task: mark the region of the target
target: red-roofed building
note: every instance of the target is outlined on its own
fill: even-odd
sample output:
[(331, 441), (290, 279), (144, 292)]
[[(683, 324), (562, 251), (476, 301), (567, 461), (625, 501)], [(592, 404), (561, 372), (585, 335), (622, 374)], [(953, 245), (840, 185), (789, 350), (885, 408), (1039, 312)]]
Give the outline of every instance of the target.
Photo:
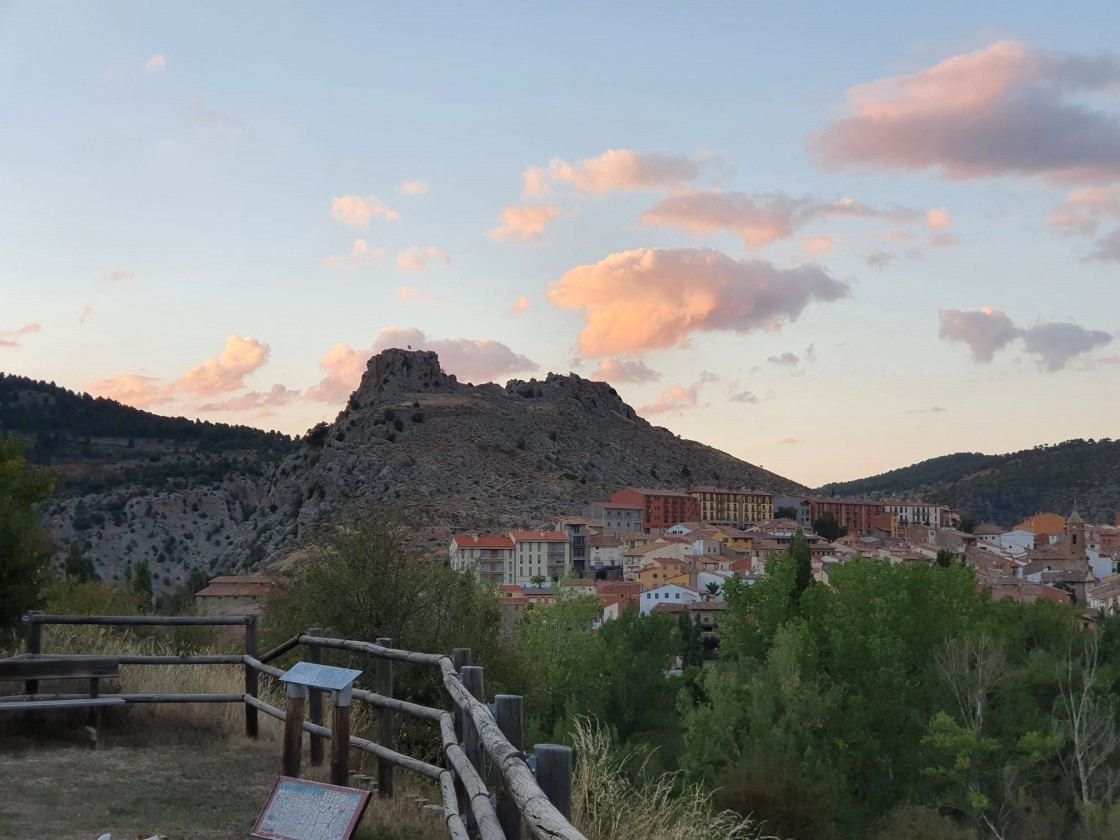
[[(211, 579), (206, 587), (195, 593), (195, 602), (198, 614), (204, 616), (227, 616), (260, 615), (264, 610), (266, 600), (274, 584), (273, 578), (261, 575), (244, 575), (242, 576), (218, 576)], [(222, 637), (233, 642), (244, 639), (244, 627), (220, 627)]]
[(506, 577), (506, 584), (531, 584), (534, 578), (549, 579), (563, 577), (571, 570), (571, 539), (567, 534), (556, 531), (517, 530), (508, 532), (514, 545), (513, 556)]
[(688, 493), (679, 491), (626, 488), (612, 494), (611, 503), (625, 505), (643, 510), (642, 529), (648, 533), (660, 533), (678, 523), (699, 520), (699, 505), (696, 499)]
[(472, 570), (483, 580), (496, 585), (515, 582), (508, 579), (514, 550), (514, 543), (511, 538), (504, 536), (481, 536), (477, 534), (454, 535), (449, 548), (450, 562), (451, 567), (458, 570)]

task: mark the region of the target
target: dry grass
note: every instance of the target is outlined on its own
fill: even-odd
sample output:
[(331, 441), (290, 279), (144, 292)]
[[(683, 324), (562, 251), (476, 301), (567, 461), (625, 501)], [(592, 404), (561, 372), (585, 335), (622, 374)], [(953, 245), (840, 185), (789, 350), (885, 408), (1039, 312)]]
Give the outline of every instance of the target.
[(763, 824), (728, 811), (716, 812), (712, 806), (712, 794), (697, 785), (680, 790), (678, 774), (666, 774), (647, 779), (643, 763), (636, 774), (642, 780), (639, 784), (631, 781), (626, 759), (619, 758), (608, 734), (603, 729), (581, 719), (576, 724), (573, 734), (576, 761), (572, 794), (573, 822), (591, 840), (766, 840), (777, 840), (765, 834)]

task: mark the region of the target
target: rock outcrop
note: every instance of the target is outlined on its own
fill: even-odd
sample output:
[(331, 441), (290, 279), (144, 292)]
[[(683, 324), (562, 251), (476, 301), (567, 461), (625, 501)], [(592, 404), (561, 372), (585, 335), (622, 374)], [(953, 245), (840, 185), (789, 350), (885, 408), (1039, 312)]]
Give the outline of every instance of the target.
[(487, 530), (543, 524), (560, 515), (578, 513), (587, 503), (604, 498), (623, 485), (682, 489), (693, 483), (762, 487), (786, 493), (804, 490), (800, 485), (702, 444), (685, 440), (640, 418), (609, 385), (570, 375), (549, 374), (545, 379), (476, 386), (462, 384), (442, 370), (435, 352), (389, 349), (370, 359), (363, 380), (333, 424), (321, 424), (307, 434), (298, 450), (280, 463), (263, 491), (261, 504), (248, 522), (250, 532), (232, 548), (256, 560), (272, 560), (315, 538), (320, 526), (394, 512), (414, 523), (432, 549), (444, 550), (448, 533), (458, 529)]

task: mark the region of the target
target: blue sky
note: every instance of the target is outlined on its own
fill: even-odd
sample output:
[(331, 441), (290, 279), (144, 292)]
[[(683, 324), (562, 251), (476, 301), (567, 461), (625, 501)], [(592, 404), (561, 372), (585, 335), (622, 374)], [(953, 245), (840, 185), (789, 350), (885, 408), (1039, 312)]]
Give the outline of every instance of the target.
[(808, 484), (861, 476), (959, 449), (997, 452), (1075, 437), (1111, 436), (1116, 413), (1117, 331), (1120, 204), (1120, 67), (1114, 44), (1120, 12), (1113, 3), (1080, 4), (1076, 16), (1056, 4), (754, 4), (14, 3), (0, 5), (0, 370), (122, 399), (154, 411), (300, 431), (336, 413), (373, 350), (400, 341), (438, 350), (448, 370), (474, 382), (570, 371), (606, 377), (652, 421)]

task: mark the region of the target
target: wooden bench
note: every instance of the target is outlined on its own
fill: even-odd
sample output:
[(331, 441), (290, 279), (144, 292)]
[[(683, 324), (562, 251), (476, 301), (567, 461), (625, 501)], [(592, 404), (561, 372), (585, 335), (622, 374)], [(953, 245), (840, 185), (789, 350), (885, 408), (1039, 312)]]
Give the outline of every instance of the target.
[[(103, 679), (119, 679), (119, 665), (116, 659), (107, 657), (41, 658), (18, 657), (0, 660), (0, 681), (24, 681), (25, 694), (9, 698), (0, 697), (0, 711), (31, 711), (89, 707), (94, 745), (96, 747), (100, 726), (100, 712), (103, 707), (125, 705), (124, 698), (117, 696), (100, 696), (98, 683)], [(81, 679), (90, 681), (88, 693), (84, 695), (62, 695), (51, 698), (38, 696), (38, 684), (40, 680), (68, 680)]]

